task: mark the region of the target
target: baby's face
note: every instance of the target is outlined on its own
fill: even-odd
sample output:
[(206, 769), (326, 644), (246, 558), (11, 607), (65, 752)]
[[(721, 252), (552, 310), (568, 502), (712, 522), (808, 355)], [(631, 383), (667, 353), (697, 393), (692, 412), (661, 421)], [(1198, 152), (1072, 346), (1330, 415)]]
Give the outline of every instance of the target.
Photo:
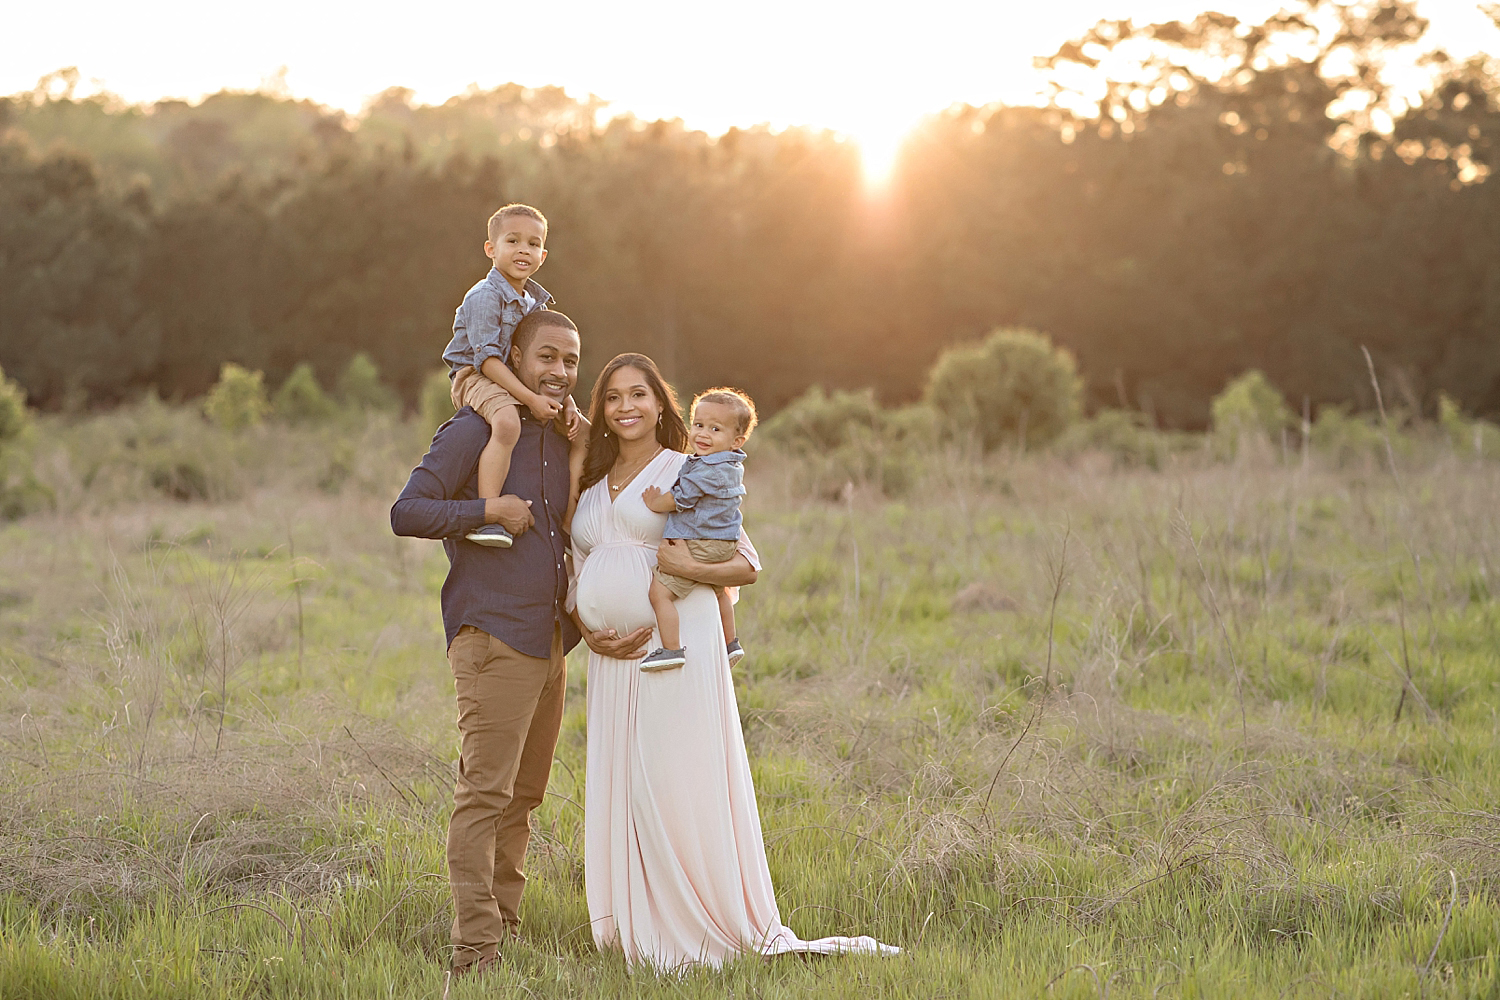
[(689, 438), (695, 454), (701, 456), (735, 449), (743, 445), (745, 438), (739, 431), (739, 417), (735, 410), (726, 404), (701, 401), (693, 408)]

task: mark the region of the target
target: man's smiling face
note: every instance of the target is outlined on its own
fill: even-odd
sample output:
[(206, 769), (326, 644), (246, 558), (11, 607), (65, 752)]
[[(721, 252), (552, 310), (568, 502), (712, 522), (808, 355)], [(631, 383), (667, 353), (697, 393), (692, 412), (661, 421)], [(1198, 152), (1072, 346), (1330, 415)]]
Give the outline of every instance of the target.
[(561, 403), (571, 394), (577, 382), (580, 351), (580, 337), (576, 331), (560, 325), (548, 324), (536, 330), (524, 348), (512, 347), (512, 362), (518, 378), (528, 389)]

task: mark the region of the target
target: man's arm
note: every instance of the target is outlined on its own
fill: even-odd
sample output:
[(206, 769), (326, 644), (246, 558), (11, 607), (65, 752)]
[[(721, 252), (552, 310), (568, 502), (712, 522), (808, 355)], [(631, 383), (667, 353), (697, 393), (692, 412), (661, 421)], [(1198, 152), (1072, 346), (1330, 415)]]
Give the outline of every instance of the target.
[(440, 427), (420, 465), (413, 472), (391, 510), (391, 526), (396, 535), (440, 539), (462, 535), (485, 523), (503, 523), (514, 535), (528, 528), (532, 520), (528, 502), (514, 496), (486, 499), (459, 500), (453, 499), (472, 475), (480, 452), (489, 438), (488, 425), (474, 415), (455, 418)]
[(666, 539), (658, 549), (658, 567), (668, 574), (715, 586), (735, 587), (753, 584), (758, 577), (758, 570), (742, 551), (727, 561), (715, 563), (705, 563), (693, 558), (685, 543), (677, 539)]

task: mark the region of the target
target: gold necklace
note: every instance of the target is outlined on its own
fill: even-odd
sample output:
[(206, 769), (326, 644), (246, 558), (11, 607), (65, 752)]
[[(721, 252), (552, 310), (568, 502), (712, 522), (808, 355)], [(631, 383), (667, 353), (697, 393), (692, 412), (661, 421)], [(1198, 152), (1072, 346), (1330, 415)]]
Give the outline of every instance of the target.
[(635, 468), (631, 471), (630, 475), (622, 480), (618, 486), (610, 483), (606, 477), (606, 484), (613, 495), (617, 495), (622, 490), (658, 455), (665, 449), (659, 444), (658, 448)]

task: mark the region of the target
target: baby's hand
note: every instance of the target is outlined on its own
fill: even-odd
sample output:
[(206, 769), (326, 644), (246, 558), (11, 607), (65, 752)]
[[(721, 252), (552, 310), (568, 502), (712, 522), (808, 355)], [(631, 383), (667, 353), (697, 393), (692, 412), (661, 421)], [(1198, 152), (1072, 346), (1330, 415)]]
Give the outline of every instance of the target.
[(670, 493), (655, 486), (646, 486), (642, 492), (642, 500), (649, 509), (658, 513), (670, 513), (676, 509), (676, 501)]
[(577, 407), (575, 402), (571, 395), (566, 398), (563, 408), (563, 419), (568, 439), (572, 441), (576, 441), (586, 422)]
[(528, 407), (531, 412), (539, 421), (550, 421), (556, 418), (562, 410), (561, 404), (538, 393), (533, 395), (533, 399), (529, 402)]

